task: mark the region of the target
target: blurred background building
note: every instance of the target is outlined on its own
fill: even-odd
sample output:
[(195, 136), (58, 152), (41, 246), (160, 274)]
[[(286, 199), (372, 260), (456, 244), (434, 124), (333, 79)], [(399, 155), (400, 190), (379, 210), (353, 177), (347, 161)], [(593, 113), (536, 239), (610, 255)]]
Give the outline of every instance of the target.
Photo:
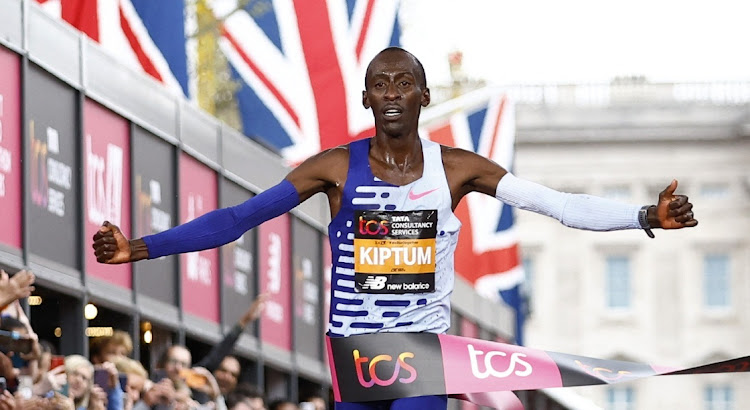
[[(516, 97), (517, 130), (515, 171), (518, 175), (566, 192), (582, 192), (638, 204), (651, 204), (674, 177), (679, 181), (678, 193), (689, 195), (700, 223), (696, 229), (669, 232), (657, 230), (655, 240), (638, 231), (599, 233), (572, 230), (533, 213), (518, 212), (518, 225), (531, 309), (526, 330), (527, 346), (605, 358), (683, 367), (746, 355), (750, 334), (750, 146), (750, 83), (651, 84), (642, 78), (626, 78), (599, 85), (527, 86), (507, 90)], [(658, 378), (608, 387), (576, 389), (606, 409), (689, 409), (694, 410), (743, 409), (750, 398), (750, 379), (746, 374)]]

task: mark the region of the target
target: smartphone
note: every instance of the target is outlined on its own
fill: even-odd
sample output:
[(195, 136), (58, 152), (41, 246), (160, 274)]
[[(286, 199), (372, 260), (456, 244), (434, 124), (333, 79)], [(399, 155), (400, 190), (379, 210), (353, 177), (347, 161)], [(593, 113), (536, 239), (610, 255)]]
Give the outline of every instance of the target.
[(52, 370), (56, 368), (64, 365), (65, 360), (65, 356), (61, 355), (52, 355), (50, 361), (50, 366), (49, 370)]
[(127, 374), (123, 374), (121, 373), (118, 375), (120, 387), (123, 392), (126, 392), (127, 388), (128, 378)]
[(161, 369), (157, 369), (150, 373), (150, 378), (152, 382), (157, 383), (164, 379), (168, 377), (165, 370)]
[(60, 394), (66, 397), (68, 397), (69, 393), (69, 386), (67, 383), (62, 385), (59, 391)]
[(0, 330), (0, 350), (6, 353), (10, 352), (19, 353), (27, 353), (31, 352), (33, 345), (33, 340), (16, 332), (10, 331)]
[(0, 377), (0, 394), (4, 393), (7, 387), (7, 383), (5, 377)]
[(109, 378), (110, 378), (109, 372), (105, 369), (95, 369), (94, 373), (94, 377), (93, 379), (95, 384), (99, 386), (105, 390), (109, 390), (110, 388)]

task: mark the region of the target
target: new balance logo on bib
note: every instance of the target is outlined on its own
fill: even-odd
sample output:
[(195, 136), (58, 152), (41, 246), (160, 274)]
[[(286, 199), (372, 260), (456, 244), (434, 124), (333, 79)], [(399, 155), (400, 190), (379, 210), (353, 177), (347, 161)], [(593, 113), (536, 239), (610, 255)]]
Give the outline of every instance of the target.
[(437, 227), (437, 210), (421, 210), (419, 211), (355, 211), (354, 235), (355, 288), (357, 292), (368, 293), (387, 293), (394, 294), (435, 292), (435, 263)]

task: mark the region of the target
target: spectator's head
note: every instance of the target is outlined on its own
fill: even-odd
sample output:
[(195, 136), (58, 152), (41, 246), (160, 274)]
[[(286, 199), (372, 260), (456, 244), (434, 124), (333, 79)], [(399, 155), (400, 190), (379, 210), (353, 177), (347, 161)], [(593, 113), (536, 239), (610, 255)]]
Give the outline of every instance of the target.
[(120, 356), (125, 357), (129, 356), (133, 349), (133, 344), (132, 339), (128, 333), (122, 330), (115, 330), (111, 336), (98, 337), (92, 340), (90, 344), (90, 355), (92, 363), (99, 364), (108, 361), (113, 361), (115, 357)]
[(133, 348), (133, 342), (129, 333), (122, 330), (115, 330), (110, 338), (109, 342), (105, 347), (103, 353), (105, 355), (128, 357), (132, 352)]
[(271, 410), (299, 410), (297, 404), (291, 401), (283, 399), (278, 399), (280, 400), (275, 400), (270, 403), (268, 409)]
[(94, 364), (100, 364), (105, 361), (102, 354), (104, 347), (108, 342), (111, 336), (101, 336), (89, 339), (89, 355), (90, 361)]
[(167, 349), (162, 358), (161, 362), (161, 366), (164, 370), (168, 378), (174, 382), (181, 382), (180, 373), (181, 370), (191, 368), (192, 362), (192, 357), (190, 352), (186, 347), (179, 345), (172, 345)]
[(321, 396), (317, 395), (309, 395), (304, 398), (301, 402), (306, 403), (311, 403), (313, 407), (311, 407), (315, 410), (326, 410), (327, 408), (326, 401)]
[(235, 410), (247, 410), (248, 407), (251, 410), (265, 410), (265, 400), (263, 395), (260, 390), (253, 385), (248, 383), (239, 383), (236, 387), (230, 394), (237, 403), (241, 402), (246, 407), (239, 407)]
[(90, 361), (81, 355), (70, 355), (65, 358), (65, 368), (69, 390), (69, 396), (74, 400), (75, 408), (88, 407), (89, 397), (93, 383), (94, 368)]
[(226, 395), (234, 389), (237, 385), (241, 370), (241, 366), (237, 358), (233, 356), (226, 356), (221, 362), (214, 372), (214, 376), (223, 395)]
[(148, 379), (148, 373), (141, 363), (131, 358), (120, 356), (116, 356), (113, 361), (119, 373), (126, 374), (127, 376), (127, 383), (125, 387), (125, 391), (128, 396), (128, 399), (134, 403), (140, 400), (140, 396), (145, 384)]

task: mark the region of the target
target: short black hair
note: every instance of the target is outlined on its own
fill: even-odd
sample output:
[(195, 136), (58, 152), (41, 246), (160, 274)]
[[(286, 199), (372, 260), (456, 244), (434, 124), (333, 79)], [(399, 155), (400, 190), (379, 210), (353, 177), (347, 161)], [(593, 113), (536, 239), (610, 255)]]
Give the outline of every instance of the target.
[(247, 398), (262, 398), (265, 403), (265, 398), (262, 392), (259, 388), (252, 384), (247, 382), (241, 382), (234, 388), (233, 392), (241, 395)]
[(366, 71), (365, 80), (365, 87), (367, 90), (367, 78), (369, 78), (371, 71), (372, 64), (375, 59), (382, 54), (398, 51), (404, 53), (410, 57), (416, 63), (417, 69), (417, 79), (421, 88), (426, 89), (427, 87), (426, 74), (423, 66), (419, 59), (411, 53), (404, 49), (399, 47), (392, 46), (384, 49), (377, 54), (369, 63)]
[(277, 399), (272, 401), (271, 401), (267, 408), (270, 410), (276, 410), (280, 409), (282, 405), (287, 404), (291, 404), (296, 406), (296, 403), (292, 401), (285, 399)]

